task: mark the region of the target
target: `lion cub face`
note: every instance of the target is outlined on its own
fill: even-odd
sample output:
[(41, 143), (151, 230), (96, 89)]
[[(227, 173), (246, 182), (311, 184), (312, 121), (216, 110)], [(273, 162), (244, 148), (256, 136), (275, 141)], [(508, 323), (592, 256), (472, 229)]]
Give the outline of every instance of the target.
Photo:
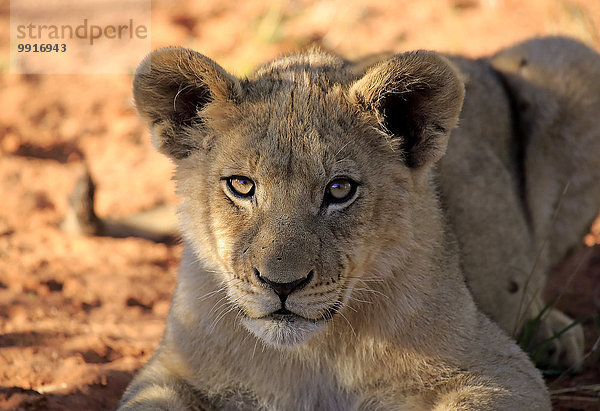
[[(383, 170), (399, 162), (379, 134), (355, 121), (340, 89), (323, 93), (312, 84), (294, 83), (293, 92), (287, 84), (267, 96), (255, 95), (250, 89), (247, 96), (250, 102), (241, 103), (221, 136), (215, 139), (209, 152), (191, 156), (185, 163), (188, 167), (182, 177), (197, 173), (197, 177), (181, 178), (179, 183), (186, 202), (183, 207), (183, 219), (203, 227), (185, 231), (197, 250), (211, 250), (202, 254), (220, 274), (231, 302), (240, 313), (244, 325), (259, 338), (276, 345), (296, 344), (323, 328), (333, 316), (340, 313), (360, 272), (357, 268), (366, 255), (372, 232), (365, 227), (381, 204), (395, 198), (398, 209), (403, 209), (402, 193), (406, 192), (406, 172), (397, 166), (392, 179), (381, 181), (379, 175), (390, 173)], [(330, 120), (319, 124), (311, 116)], [(204, 164), (199, 174), (197, 164)], [(339, 110), (344, 103), (346, 110)]]
[(248, 330), (266, 343), (278, 346), (297, 345), (324, 328), (335, 316), (344, 316), (344, 308), (353, 301), (363, 301), (374, 298), (364, 286), (356, 287), (358, 281), (374, 275), (368, 263), (405, 246), (414, 232), (410, 224), (410, 197), (415, 173), (420, 173), (443, 154), (449, 129), (454, 126), (462, 100), (462, 85), (444, 59), (428, 52), (399, 56), (369, 70), (362, 78), (354, 78), (343, 61), (324, 54), (308, 54), (277, 60), (259, 70), (252, 78), (241, 82), (203, 56), (188, 50), (171, 48), (155, 52), (139, 67), (133, 87), (138, 110), (151, 126), (155, 146), (176, 161), (178, 190), (184, 200), (181, 209), (182, 228), (185, 239), (218, 277), (230, 303)]

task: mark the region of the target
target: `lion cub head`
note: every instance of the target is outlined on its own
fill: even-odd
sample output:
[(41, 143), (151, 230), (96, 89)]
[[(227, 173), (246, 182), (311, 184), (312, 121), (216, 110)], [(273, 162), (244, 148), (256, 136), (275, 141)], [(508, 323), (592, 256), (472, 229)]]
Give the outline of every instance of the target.
[(238, 79), (201, 54), (182, 48), (166, 48), (152, 53), (139, 67), (134, 82), (134, 98), (140, 114), (149, 123), (155, 147), (175, 161), (178, 192), (184, 199), (179, 212), (184, 239), (217, 279), (246, 328), (265, 342), (275, 346), (298, 345), (322, 329), (349, 304), (378, 298), (356, 282), (369, 276), (385, 276), (391, 265), (403, 264), (414, 236), (419, 235), (411, 216), (421, 211), (415, 204), (432, 164), (444, 154), (449, 132), (456, 124), (463, 97), (463, 85), (446, 59), (430, 52), (408, 53), (391, 58), (369, 69), (363, 76), (354, 74), (349, 63), (319, 51), (278, 59), (262, 67), (248, 79)]

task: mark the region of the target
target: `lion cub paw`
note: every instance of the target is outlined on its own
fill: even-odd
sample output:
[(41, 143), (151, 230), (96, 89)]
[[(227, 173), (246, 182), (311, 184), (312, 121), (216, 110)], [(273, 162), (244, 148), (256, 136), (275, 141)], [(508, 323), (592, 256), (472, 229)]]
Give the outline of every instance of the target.
[(555, 309), (550, 309), (548, 313), (542, 318), (534, 337), (529, 345), (528, 350), (537, 364), (544, 366), (570, 368), (574, 370), (579, 370), (582, 365), (584, 354), (584, 335), (582, 326), (579, 324), (574, 324), (575, 321), (560, 311)]

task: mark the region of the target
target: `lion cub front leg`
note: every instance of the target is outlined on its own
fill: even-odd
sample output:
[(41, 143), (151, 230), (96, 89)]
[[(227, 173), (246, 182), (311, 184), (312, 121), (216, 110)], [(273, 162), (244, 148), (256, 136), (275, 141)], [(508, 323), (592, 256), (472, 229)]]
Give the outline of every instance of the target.
[(437, 411), (448, 410), (531, 410), (547, 411), (551, 409), (550, 397), (541, 375), (525, 353), (503, 332), (482, 313), (477, 311), (475, 321), (468, 327), (473, 332), (457, 343), (459, 349), (450, 354), (448, 362), (444, 365), (444, 361), (440, 362), (437, 383), (432, 391), (433, 396), (426, 408)]
[(569, 367), (576, 370), (581, 368), (584, 356), (584, 335), (582, 326), (561, 311), (553, 308), (548, 308), (538, 321), (535, 320), (544, 309), (546, 304), (541, 297), (536, 297), (525, 317), (526, 321), (521, 332), (521, 339), (525, 349), (529, 352), (532, 358), (540, 366), (554, 366)]
[(215, 409), (207, 401), (203, 402), (200, 395), (192, 390), (192, 388), (180, 377), (174, 374), (161, 364), (158, 357), (159, 353), (136, 375), (133, 381), (128, 387), (119, 405), (118, 410), (202, 410)]
[(442, 395), (432, 410), (435, 411), (470, 411), (486, 409), (487, 410), (502, 410), (517, 409), (521, 404), (515, 404), (508, 399), (498, 400), (498, 392), (492, 388), (472, 387), (463, 387), (465, 388), (455, 390)]

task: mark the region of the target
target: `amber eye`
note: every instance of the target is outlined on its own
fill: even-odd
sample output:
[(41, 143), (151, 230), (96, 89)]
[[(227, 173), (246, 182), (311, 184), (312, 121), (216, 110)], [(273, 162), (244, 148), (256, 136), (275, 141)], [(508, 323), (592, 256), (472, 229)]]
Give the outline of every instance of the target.
[(255, 190), (255, 186), (254, 182), (250, 179), (246, 177), (240, 176), (233, 176), (226, 179), (229, 190), (235, 195), (239, 197), (246, 198), (253, 196)]
[(324, 201), (326, 204), (335, 203), (342, 203), (347, 201), (351, 199), (356, 191), (357, 184), (351, 180), (345, 179), (335, 179), (328, 184), (326, 188), (325, 196)]

